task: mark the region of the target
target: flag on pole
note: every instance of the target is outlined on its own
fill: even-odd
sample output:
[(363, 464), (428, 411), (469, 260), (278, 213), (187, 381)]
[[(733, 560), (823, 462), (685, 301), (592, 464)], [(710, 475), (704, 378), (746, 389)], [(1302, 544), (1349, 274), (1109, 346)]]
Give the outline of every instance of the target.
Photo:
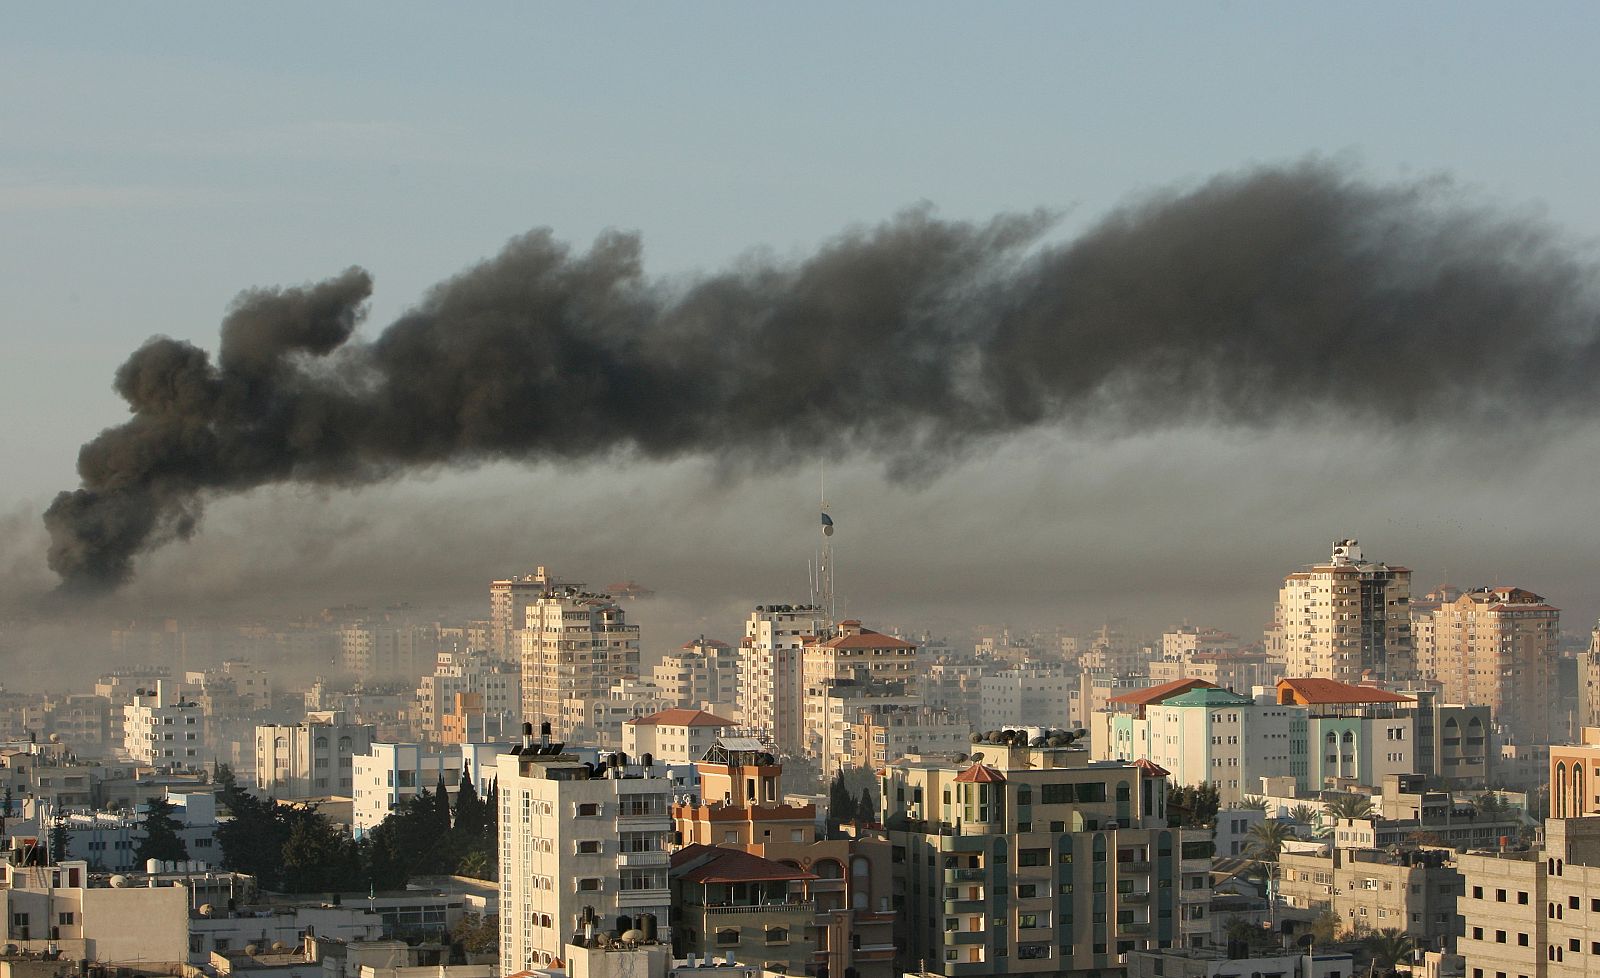
[(834, 522), (827, 512), (821, 512), (821, 519), (822, 531), (825, 536), (831, 536), (834, 532)]

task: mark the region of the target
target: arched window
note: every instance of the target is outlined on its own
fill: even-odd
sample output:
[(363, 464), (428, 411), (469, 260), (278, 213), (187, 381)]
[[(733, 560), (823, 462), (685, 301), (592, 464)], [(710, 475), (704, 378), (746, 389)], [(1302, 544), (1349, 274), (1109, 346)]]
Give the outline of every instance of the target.
[(1343, 735), (1343, 743), (1348, 745), (1353, 744), (1354, 740), (1353, 732), (1349, 731), (1345, 731)]
[(819, 859), (812, 865), (812, 872), (822, 879), (835, 880), (843, 878), (843, 869), (840, 863), (832, 859)]
[(1553, 793), (1555, 810), (1555, 817), (1560, 818), (1568, 817), (1567, 806), (1567, 784), (1566, 767), (1565, 763), (1557, 762), (1555, 773), (1555, 783)]
[(1326, 742), (1331, 745), (1337, 744), (1338, 740), (1337, 734), (1330, 730), (1326, 736)]
[(319, 749), (326, 749), (329, 743), (328, 738), (324, 736), (315, 737), (315, 746)]
[(1572, 799), (1571, 812), (1574, 817), (1583, 815), (1585, 808), (1585, 774), (1582, 762), (1574, 764), (1571, 772), (1572, 780)]

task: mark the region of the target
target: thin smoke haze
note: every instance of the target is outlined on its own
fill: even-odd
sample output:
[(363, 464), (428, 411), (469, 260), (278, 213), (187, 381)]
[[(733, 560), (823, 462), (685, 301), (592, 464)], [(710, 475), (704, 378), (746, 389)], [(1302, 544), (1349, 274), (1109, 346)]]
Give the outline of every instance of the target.
[(131, 355), (114, 379), (133, 416), (84, 445), (78, 461), (82, 487), (59, 494), (46, 513), (50, 566), (70, 590), (100, 592), (127, 582), (140, 553), (195, 533), (207, 500), (278, 482), (354, 486), (444, 464), (713, 456), (739, 464), (832, 452), (883, 455), (896, 476), (927, 473), (985, 441), (1047, 423), (1113, 435), (1185, 425), (1273, 427), (1330, 415), (1380, 427), (1596, 413), (1591, 381), (1600, 352), (1596, 265), (1543, 222), (1472, 204), (1442, 180), (1377, 186), (1335, 164), (1315, 161), (1219, 176), (1202, 185), (1150, 196), (1110, 214), (1068, 242), (1042, 244), (1053, 222), (1042, 211), (974, 223), (941, 220), (925, 209), (840, 235), (803, 260), (751, 259), (683, 286), (648, 279), (637, 236), (612, 232), (581, 253), (538, 230), (511, 241), (500, 254), (443, 283), (370, 342), (353, 339), (373, 283), (358, 267), (313, 286), (246, 291), (225, 317), (216, 356), (186, 341), (157, 336)]

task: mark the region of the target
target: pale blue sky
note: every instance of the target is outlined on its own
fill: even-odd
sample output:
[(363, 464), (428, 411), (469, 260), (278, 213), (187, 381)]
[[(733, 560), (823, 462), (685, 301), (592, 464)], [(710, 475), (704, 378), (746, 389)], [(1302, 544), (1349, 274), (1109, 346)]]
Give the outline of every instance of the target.
[(375, 272), (374, 324), (381, 325), (429, 285), (535, 225), (581, 243), (609, 225), (641, 230), (651, 269), (668, 274), (715, 266), (756, 245), (798, 252), (850, 223), (874, 221), (923, 200), (958, 218), (1045, 205), (1086, 221), (1133, 193), (1247, 164), (1326, 154), (1349, 156), (1375, 178), (1445, 172), (1488, 199), (1541, 210), (1582, 238), (1600, 237), (1600, 5), (1585, 3), (1280, 4), (1274, 3), (915, 3), (855, 4), (131, 4), (9, 3), (0, 12), (0, 460), (0, 505), (30, 505), (71, 484), (77, 444), (123, 414), (108, 387), (113, 368), (145, 337), (161, 331), (213, 346), (219, 313), (240, 288), (321, 278), (355, 262)]

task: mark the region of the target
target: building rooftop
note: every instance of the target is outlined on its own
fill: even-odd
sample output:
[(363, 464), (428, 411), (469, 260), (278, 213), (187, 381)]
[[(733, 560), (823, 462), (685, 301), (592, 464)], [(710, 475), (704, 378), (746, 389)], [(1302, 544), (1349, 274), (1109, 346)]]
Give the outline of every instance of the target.
[(1007, 780), (1002, 772), (996, 769), (981, 763), (974, 763), (956, 776), (954, 780), (959, 783), (1002, 783)]
[(698, 709), (670, 708), (647, 716), (628, 719), (627, 724), (644, 725), (660, 725), (706, 727), (731, 727), (736, 726), (735, 722)]
[(675, 851), (671, 857), (672, 873), (684, 881), (707, 884), (769, 881), (814, 880), (818, 877), (796, 867), (766, 859), (744, 851), (696, 843)]
[(1215, 684), (1202, 679), (1190, 678), (1182, 678), (1139, 689), (1110, 698), (1109, 703), (1143, 706), (1163, 702), (1170, 697), (1198, 688), (1216, 688)]
[(1285, 678), (1278, 681), (1278, 700), (1279, 704), (1304, 705), (1366, 704), (1381, 703), (1414, 703), (1415, 699), (1371, 686), (1360, 686), (1324, 678)]

